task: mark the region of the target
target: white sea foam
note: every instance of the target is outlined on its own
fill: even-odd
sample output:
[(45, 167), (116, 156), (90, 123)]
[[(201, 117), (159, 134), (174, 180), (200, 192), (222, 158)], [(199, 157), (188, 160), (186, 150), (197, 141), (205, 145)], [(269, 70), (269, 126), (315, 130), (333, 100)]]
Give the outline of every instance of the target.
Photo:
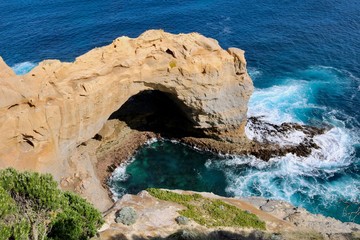
[[(299, 157), (292, 154), (287, 154), (286, 156), (273, 158), (267, 163), (251, 158), (247, 158), (235, 156), (231, 159), (223, 161), (211, 162), (207, 163), (207, 167), (214, 167), (224, 170), (228, 183), (227, 192), (236, 196), (260, 196), (277, 199), (285, 200), (297, 205), (308, 204), (306, 201), (310, 201), (317, 196), (323, 199), (321, 202), (324, 206), (337, 204), (340, 198), (349, 201), (354, 201), (360, 198), (360, 180), (341, 173), (354, 162), (354, 149), (353, 144), (359, 142), (358, 133), (354, 133), (344, 128), (335, 127), (324, 134), (316, 136), (314, 140), (320, 148), (314, 149), (309, 157)], [(341, 178), (333, 181), (326, 180), (336, 175), (341, 175)], [(308, 197), (300, 201), (296, 196), (300, 194)], [(240, 173), (237, 169), (242, 168), (247, 170)]]
[[(334, 175), (344, 167), (347, 163), (336, 161), (318, 161), (314, 155), (308, 158), (301, 158), (289, 153), (283, 157), (274, 158), (267, 163), (257, 159), (249, 157), (238, 157), (234, 156), (230, 159), (221, 161), (213, 160), (208, 160), (206, 166), (209, 168), (223, 169), (228, 183), (227, 192), (236, 196), (261, 196), (269, 198), (286, 200), (294, 204), (299, 205), (317, 196), (321, 196), (324, 199), (321, 204), (335, 204), (340, 199), (346, 199), (350, 201), (354, 201), (360, 197), (360, 183), (352, 178), (344, 176), (335, 181), (326, 181), (326, 179)], [(299, 194), (307, 195), (307, 200), (296, 199)]]
[(145, 143), (146, 145), (150, 145), (154, 143), (159, 141), (159, 139), (154, 137), (155, 138), (152, 138), (146, 141)]
[(23, 75), (29, 72), (36, 66), (37, 66), (37, 64), (32, 62), (27, 61), (25, 62), (19, 63), (14, 65), (13, 67), (12, 65), (12, 68), (17, 75)]
[(130, 176), (126, 173), (126, 169), (129, 164), (135, 160), (134, 158), (131, 158), (129, 161), (122, 163), (114, 170), (109, 179), (109, 188), (113, 195), (113, 199), (116, 201), (120, 197), (126, 194), (126, 189), (117, 185), (116, 182), (122, 182), (126, 181), (129, 177)]
[[(311, 111), (320, 112), (324, 124), (332, 126), (330, 130), (323, 134), (315, 137), (314, 141), (320, 148), (314, 149), (309, 157), (301, 157), (291, 154), (281, 157), (272, 158), (267, 164), (252, 157), (245, 157), (233, 156), (223, 161), (216, 161), (210, 160), (205, 164), (209, 168), (223, 169), (228, 182), (227, 192), (236, 196), (260, 196), (285, 200), (297, 205), (308, 204), (317, 197), (323, 199), (318, 203), (324, 205), (337, 205), (340, 200), (354, 201), (360, 199), (360, 179), (342, 173), (356, 161), (354, 145), (360, 142), (359, 124), (354, 116), (350, 116), (340, 109), (331, 109), (327, 106), (317, 104), (315, 100), (319, 89), (330, 86), (341, 92), (342, 87), (348, 88), (348, 81), (340, 76), (357, 81), (356, 77), (350, 74), (331, 67), (317, 66), (304, 71), (304, 75), (312, 76), (316, 80), (284, 79), (283, 84), (264, 89), (255, 89), (254, 93), (250, 100), (248, 116), (262, 117), (263, 120), (274, 124), (280, 124), (284, 122), (291, 122), (304, 123), (312, 117)], [(303, 135), (296, 132), (286, 138), (275, 136), (269, 140), (282, 144), (297, 143), (302, 140)], [(246, 133), (249, 138), (259, 138), (261, 133), (255, 133), (250, 121), (246, 127)], [(307, 196), (306, 198), (298, 196), (300, 195)], [(335, 176), (335, 180), (329, 180)]]
[(255, 117), (263, 116), (266, 121), (277, 124), (285, 122), (300, 122), (294, 115), (293, 110), (302, 106), (307, 105), (307, 102), (302, 84), (297, 83), (297, 84), (279, 86), (275, 86), (265, 89), (255, 89), (255, 90), (249, 102), (248, 117), (256, 116)]
[(259, 119), (259, 120), (255, 122), (249, 121), (246, 126), (245, 132), (249, 139), (254, 140), (261, 142), (270, 142), (279, 144), (280, 146), (291, 145), (297, 145), (302, 142), (308, 136), (302, 131), (292, 129), (292, 131), (281, 132), (276, 129), (274, 125), (264, 122)]
[(315, 142), (320, 148), (318, 149), (314, 149), (310, 155), (310, 159), (317, 164), (320, 165), (326, 164), (326, 166), (332, 166), (330, 165), (341, 166), (345, 166), (350, 164), (352, 160), (354, 152), (353, 143), (356, 141), (358, 141), (357, 136), (353, 135), (343, 128), (335, 127), (329, 131), (324, 134), (313, 137)]
[(257, 79), (258, 78), (262, 75), (262, 72), (258, 69), (254, 67), (247, 67), (247, 69), (248, 73), (253, 80)]
[[(260, 196), (285, 200), (297, 205), (310, 207), (314, 209), (318, 204), (322, 206), (337, 206), (338, 202), (343, 200), (354, 201), (360, 198), (360, 180), (347, 172), (352, 171), (350, 166), (356, 161), (354, 145), (360, 142), (359, 124), (354, 116), (348, 116), (342, 109), (331, 109), (330, 106), (318, 104), (316, 100), (319, 88), (331, 86), (336, 87), (336, 91), (341, 91), (342, 84), (333, 86), (333, 81), (345, 81), (336, 76), (331, 75), (334, 70), (321, 67), (306, 70), (306, 74), (318, 77), (320, 80), (292, 79), (287, 78), (279, 85), (264, 89), (256, 89), (250, 100), (248, 116), (264, 117), (262, 119), (273, 124), (279, 124), (286, 122), (308, 123), (313, 116), (312, 111), (317, 112), (317, 123), (323, 123), (332, 127), (324, 134), (315, 137), (314, 141), (320, 148), (314, 149), (309, 157), (301, 157), (291, 154), (285, 156), (272, 158), (268, 163), (251, 156), (238, 156), (222, 155), (223, 160), (209, 159), (204, 166), (212, 168), (223, 171), (228, 184), (226, 190), (230, 194), (237, 196)], [(271, 140), (282, 144), (296, 144), (302, 141), (304, 134), (296, 131), (286, 136), (273, 136)], [(113, 177), (123, 181), (127, 179), (126, 170), (126, 165), (122, 165), (114, 172)], [(251, 138), (259, 137), (260, 133), (256, 133), (248, 123), (245, 133)], [(123, 190), (115, 189), (117, 194)]]

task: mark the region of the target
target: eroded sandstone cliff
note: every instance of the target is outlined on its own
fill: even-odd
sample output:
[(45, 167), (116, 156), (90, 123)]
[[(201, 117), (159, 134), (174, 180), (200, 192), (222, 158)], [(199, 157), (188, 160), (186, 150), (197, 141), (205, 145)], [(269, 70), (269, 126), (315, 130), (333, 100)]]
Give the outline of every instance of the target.
[(10, 68), (0, 58), (0, 167), (12, 166), (21, 169), (29, 169), (52, 173), (58, 179), (63, 176), (69, 164), (68, 160), (77, 146), (96, 135), (112, 113), (118, 109), (132, 96), (144, 90), (158, 90), (165, 93), (172, 99), (191, 122), (207, 136), (227, 141), (240, 142), (244, 137), (244, 126), (246, 122), (247, 103), (253, 89), (252, 81), (246, 71), (246, 63), (243, 50), (232, 48), (224, 51), (216, 41), (196, 33), (175, 35), (158, 30), (150, 30), (135, 39), (120, 37), (107, 46), (94, 49), (78, 58), (72, 63), (61, 62), (57, 60), (47, 60), (42, 62), (25, 76), (16, 76)]

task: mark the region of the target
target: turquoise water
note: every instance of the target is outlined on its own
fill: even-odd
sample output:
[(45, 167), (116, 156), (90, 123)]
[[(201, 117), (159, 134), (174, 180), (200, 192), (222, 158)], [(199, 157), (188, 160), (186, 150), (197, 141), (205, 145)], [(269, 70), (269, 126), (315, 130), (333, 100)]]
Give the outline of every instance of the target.
[[(290, 155), (265, 163), (251, 157), (224, 156), (220, 157), (198, 152), (178, 144), (169, 142), (147, 146), (141, 149), (131, 165), (119, 169), (114, 179), (119, 179), (118, 184), (126, 188), (127, 184), (137, 191), (148, 186), (133, 176), (143, 177), (147, 171), (154, 171), (155, 167), (147, 169), (145, 165), (159, 163), (156, 175), (164, 183), (172, 183), (171, 188), (179, 188), (176, 183), (199, 191), (214, 186), (213, 191), (221, 195), (240, 196), (261, 196), (287, 200), (297, 205), (306, 207), (311, 212), (324, 214), (348, 221), (353, 220), (360, 222), (359, 218), (343, 214), (359, 207), (360, 189), (359, 169), (360, 155), (360, 54), (360, 3), (356, 0), (339, 1), (333, 0), (320, 1), (316, 0), (300, 1), (266, 1), (258, 0), (248, 1), (202, 0), (196, 1), (182, 0), (178, 1), (154, 0), (133, 1), (55, 0), (50, 1), (32, 0), (0, 1), (0, 55), (19, 74), (24, 74), (43, 59), (58, 59), (69, 62), (93, 48), (108, 44), (117, 37), (123, 35), (135, 37), (150, 28), (161, 29), (174, 33), (198, 32), (218, 40), (222, 47), (238, 47), (245, 50), (250, 74), (253, 78), (256, 89), (250, 101), (248, 116), (264, 116), (265, 120), (275, 123), (291, 121), (321, 126), (325, 124), (333, 126), (332, 130), (316, 140), (321, 149), (314, 151), (309, 158), (298, 158)], [(180, 180), (169, 179), (161, 175), (167, 173), (169, 168), (184, 172), (172, 172), (172, 176), (179, 176)], [(131, 171), (133, 165), (137, 169), (131, 178), (122, 182), (125, 171)], [(247, 133), (249, 137), (256, 137), (248, 126)], [(151, 180), (144, 183), (154, 184)], [(205, 177), (199, 178), (197, 173)]]
[[(220, 156), (202, 152), (175, 142), (167, 141), (160, 141), (149, 144), (140, 149), (130, 162), (118, 168), (114, 173), (110, 183), (113, 188), (113, 192), (118, 196), (128, 193), (136, 193), (149, 187), (154, 187), (174, 189), (184, 189), (213, 192), (220, 195), (236, 197), (247, 196), (260, 196), (269, 198), (286, 200), (297, 206), (301, 206), (313, 213), (319, 213), (345, 221), (352, 221), (360, 223), (360, 216), (352, 214), (359, 208), (360, 186), (360, 177), (359, 124), (356, 118), (347, 114), (345, 109), (329, 107), (331, 101), (334, 105), (339, 104), (336, 99), (341, 95), (346, 94), (348, 102), (354, 99), (357, 94), (352, 85), (356, 79), (350, 74), (331, 67), (317, 66), (293, 73), (290, 77), (285, 76), (276, 80), (278, 84), (267, 88), (256, 89), (250, 100), (248, 116), (262, 116), (267, 121), (278, 124), (287, 121), (310, 124), (320, 126), (326, 125), (332, 127), (330, 131), (315, 138), (315, 142), (322, 148), (313, 151), (309, 157), (303, 158), (289, 154), (283, 157), (273, 158), (267, 163), (253, 157), (239, 156)], [(258, 70), (250, 72), (255, 81), (265, 76)], [(257, 137), (248, 125), (245, 131), (250, 138)], [(296, 137), (285, 140), (296, 143)], [(279, 139), (279, 144), (286, 141)]]
[(222, 195), (226, 195), (225, 189), (227, 186), (225, 179), (225, 173), (220, 169), (209, 169), (206, 165), (207, 159), (219, 158), (211, 154), (198, 151), (179, 143), (168, 141), (157, 141), (143, 147), (134, 157), (136, 160), (126, 167), (122, 167), (117, 169), (115, 174), (116, 176), (110, 184), (113, 188), (113, 191), (119, 194), (130, 193), (135, 194), (149, 187), (162, 187), (172, 189), (196, 190), (198, 191), (215, 192)]

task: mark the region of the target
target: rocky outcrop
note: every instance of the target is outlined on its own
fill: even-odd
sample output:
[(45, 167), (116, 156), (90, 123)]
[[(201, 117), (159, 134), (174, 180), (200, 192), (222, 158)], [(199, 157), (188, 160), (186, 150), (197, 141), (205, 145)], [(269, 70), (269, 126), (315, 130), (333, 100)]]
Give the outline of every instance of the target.
[(301, 207), (296, 207), (287, 202), (284, 201), (267, 199), (259, 197), (251, 197), (247, 198), (243, 198), (240, 200), (247, 202), (252, 205), (264, 212), (269, 213), (273, 215), (290, 223), (298, 228), (307, 229), (320, 233), (327, 237), (334, 239), (341, 239), (348, 234), (354, 233), (354, 235), (359, 236), (360, 232), (360, 225), (355, 223), (349, 222), (342, 222), (336, 219), (330, 217), (326, 217), (320, 214), (312, 214), (305, 209)]
[(16, 75), (12, 69), (8, 67), (1, 57), (0, 58), (0, 79), (6, 78), (13, 77)]
[[(214, 228), (203, 226), (190, 219), (186, 225), (179, 224), (176, 220), (180, 215), (180, 211), (186, 207), (173, 202), (160, 200), (150, 195), (147, 191), (143, 191), (136, 195), (126, 195), (114, 205), (114, 207), (106, 213), (105, 220), (105, 224), (94, 239), (162, 239), (263, 239), (282, 239), (286, 240), (309, 239), (328, 239), (326, 240), (358, 239), (360, 235), (360, 225), (353, 223), (343, 223), (335, 219), (309, 213), (305, 209), (292, 206), (291, 204), (282, 201), (259, 198), (229, 198), (223, 197), (210, 193), (200, 193), (191, 191), (173, 190), (169, 190), (181, 194), (192, 194), (197, 193), (206, 198), (213, 199), (217, 199), (237, 207), (245, 211), (255, 214), (258, 218), (266, 223), (266, 231), (262, 231), (250, 228), (230, 227), (218, 227)], [(120, 209), (132, 207), (137, 212), (138, 218), (134, 224), (130, 226), (116, 222), (116, 214)], [(185, 232), (194, 234), (198, 237), (180, 237), (176, 235)]]
[(25, 76), (16, 76), (10, 68), (0, 59), (0, 168), (11, 166), (20, 169), (29, 169), (51, 173), (58, 179), (66, 174), (67, 169), (72, 168), (68, 160), (78, 146), (96, 135), (112, 113), (118, 109), (132, 96), (144, 90), (157, 90), (167, 94), (193, 124), (195, 129), (199, 129), (207, 136), (224, 141), (240, 142), (245, 138), (244, 129), (246, 122), (247, 103), (253, 89), (252, 81), (246, 71), (246, 63), (243, 50), (232, 48), (223, 51), (217, 41), (195, 33), (174, 35), (158, 30), (150, 30), (135, 39), (120, 37), (107, 46), (94, 49), (78, 58), (72, 63), (61, 62), (57, 60), (47, 60), (42, 62)]
[[(179, 127), (175, 132), (188, 131), (189, 135), (181, 135), (181, 141), (212, 151), (235, 154), (250, 154), (266, 160), (275, 156), (282, 156), (289, 153), (305, 156), (318, 146), (310, 139), (324, 131), (313, 128), (290, 124), (278, 126), (266, 124), (253, 118), (252, 125), (254, 132), (263, 134), (265, 138), (249, 140), (245, 134), (247, 104), (253, 89), (252, 81), (247, 73), (244, 51), (234, 48), (223, 50), (216, 40), (208, 38), (196, 33), (174, 35), (158, 30), (151, 30), (134, 39), (126, 37), (120, 37), (107, 46), (94, 49), (78, 58), (72, 63), (61, 62), (57, 60), (45, 60), (26, 75), (18, 76), (0, 59), (0, 168), (8, 167), (51, 173), (63, 189), (76, 191), (93, 203), (101, 210), (106, 210), (112, 203), (107, 193), (106, 180), (110, 172), (117, 166), (128, 159), (140, 146), (150, 138), (162, 136), (163, 132), (152, 131), (160, 127), (172, 131), (174, 126)], [(295, 130), (303, 132), (301, 141), (296, 145), (281, 146), (271, 141), (274, 136), (284, 138)], [(153, 129), (142, 129), (147, 125), (151, 125)], [(133, 113), (144, 106), (145, 110)], [(278, 133), (269, 130), (274, 128)], [(162, 115), (168, 115), (159, 120)]]

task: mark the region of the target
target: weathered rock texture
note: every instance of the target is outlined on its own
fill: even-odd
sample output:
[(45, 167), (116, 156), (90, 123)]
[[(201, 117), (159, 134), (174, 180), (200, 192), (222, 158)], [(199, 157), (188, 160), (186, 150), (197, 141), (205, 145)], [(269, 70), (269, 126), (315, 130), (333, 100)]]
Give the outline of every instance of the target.
[(29, 73), (23, 76), (16, 76), (10, 68), (0, 58), (0, 167), (12, 166), (21, 169), (30, 169), (53, 173), (58, 179), (67, 166), (67, 160), (79, 144), (93, 137), (102, 127), (111, 114), (132, 96), (144, 90), (157, 90), (167, 93), (177, 104), (191, 121), (208, 136), (229, 141), (240, 141), (244, 136), (244, 126), (246, 122), (247, 103), (253, 89), (252, 81), (246, 71), (246, 63), (243, 50), (231, 48), (226, 51), (221, 48), (216, 40), (210, 39), (196, 33), (174, 35), (158, 30), (150, 30), (135, 39), (120, 37), (108, 46), (94, 49), (78, 58), (72, 63), (63, 63), (57, 60), (47, 60), (42, 62)]
[[(215, 199), (219, 199), (234, 206), (257, 215), (260, 219), (266, 223), (266, 231), (262, 232), (258, 230), (230, 227), (224, 227), (208, 228), (197, 223), (190, 219), (189, 223), (185, 226), (177, 224), (176, 220), (180, 215), (178, 211), (183, 210), (184, 206), (172, 202), (160, 200), (153, 197), (145, 191), (143, 191), (136, 195), (126, 195), (114, 205), (112, 209), (107, 212), (105, 218), (105, 224), (99, 232), (97, 239), (105, 240), (109, 239), (260, 239), (282, 239), (286, 240), (311, 239), (338, 240), (355, 239), (359, 239), (360, 229), (360, 225), (353, 223), (343, 223), (335, 219), (309, 213), (304, 209), (295, 207), (286, 202), (275, 200), (269, 200), (262, 198), (228, 198), (215, 195), (211, 193), (200, 193), (203, 197)], [(134, 225), (130, 226), (115, 222), (117, 211), (125, 207), (133, 207), (137, 212), (139, 217)], [(186, 231), (196, 233), (203, 233), (204, 237), (182, 238), (169, 237), (172, 233)], [(182, 194), (193, 194), (198, 192), (178, 190), (169, 190)]]

